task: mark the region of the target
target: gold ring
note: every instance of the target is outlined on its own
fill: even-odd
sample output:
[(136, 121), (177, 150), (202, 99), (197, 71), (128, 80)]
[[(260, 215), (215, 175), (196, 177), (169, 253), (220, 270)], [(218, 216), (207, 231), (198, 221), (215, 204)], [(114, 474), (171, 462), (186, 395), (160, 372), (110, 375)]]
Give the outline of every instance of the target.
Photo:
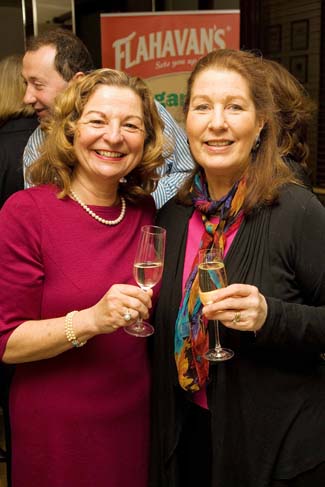
[(241, 318), (241, 316), (240, 312), (235, 312), (234, 319), (233, 317), (232, 323), (234, 324), (238, 324), (236, 323), (240, 322)]

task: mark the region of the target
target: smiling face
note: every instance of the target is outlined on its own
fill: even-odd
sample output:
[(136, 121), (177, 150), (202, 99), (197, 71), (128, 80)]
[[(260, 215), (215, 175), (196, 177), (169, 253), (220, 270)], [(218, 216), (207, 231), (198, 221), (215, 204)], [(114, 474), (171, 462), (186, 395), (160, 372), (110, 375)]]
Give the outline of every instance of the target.
[(56, 96), (64, 90), (68, 84), (57, 71), (54, 64), (56, 53), (56, 47), (49, 45), (40, 47), (37, 51), (27, 51), (23, 59), (22, 75), (26, 84), (26, 90), (24, 98), (24, 103), (33, 107), (38, 117), (41, 119), (47, 116), (54, 103)]
[(143, 154), (145, 137), (143, 108), (141, 98), (129, 88), (104, 85), (99, 85), (86, 104), (77, 125), (74, 143), (74, 149), (78, 163), (75, 168), (74, 176), (79, 182), (83, 182), (83, 186), (106, 187), (117, 188), (120, 178), (127, 175), (141, 162)]
[(248, 83), (238, 72), (221, 69), (211, 68), (203, 71), (199, 74), (193, 83), (186, 123), (186, 127), (191, 151), (195, 160), (205, 171), (211, 197), (216, 198), (223, 196), (242, 175), (250, 160), (251, 151), (257, 137), (263, 126), (263, 122), (258, 120), (254, 104), (250, 94)]

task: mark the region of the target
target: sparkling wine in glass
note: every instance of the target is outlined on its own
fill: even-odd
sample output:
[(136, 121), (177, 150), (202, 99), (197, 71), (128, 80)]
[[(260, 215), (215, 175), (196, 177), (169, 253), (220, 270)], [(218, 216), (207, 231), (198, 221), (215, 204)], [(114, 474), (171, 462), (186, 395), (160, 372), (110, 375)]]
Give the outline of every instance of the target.
[[(220, 251), (217, 249), (211, 249), (207, 250), (199, 250), (199, 264), (198, 268), (199, 278), (199, 294), (201, 301), (204, 305), (212, 303), (213, 292), (217, 289), (222, 288), (227, 286), (227, 278), (224, 263)], [(215, 347), (207, 351), (204, 356), (207, 360), (215, 362), (228, 360), (233, 357), (234, 353), (232, 350), (222, 347), (220, 343), (219, 330), (219, 325), (218, 320), (213, 320), (215, 335)]]
[[(164, 259), (166, 235), (166, 230), (160, 227), (151, 225), (146, 225), (141, 228), (141, 232), (134, 263), (133, 271), (135, 280), (140, 287), (145, 291), (147, 291), (155, 286), (160, 280), (162, 276)], [(136, 322), (123, 328), (128, 334), (140, 337), (147, 337), (154, 333), (154, 329), (150, 323), (143, 321), (140, 316)]]

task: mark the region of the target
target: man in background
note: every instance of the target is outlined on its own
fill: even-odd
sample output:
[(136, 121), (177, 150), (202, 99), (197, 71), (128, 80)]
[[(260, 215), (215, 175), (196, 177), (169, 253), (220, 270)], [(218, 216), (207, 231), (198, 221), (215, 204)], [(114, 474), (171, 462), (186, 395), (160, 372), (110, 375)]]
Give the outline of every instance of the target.
[[(39, 148), (46, 135), (42, 127), (42, 123), (50, 113), (57, 95), (65, 89), (70, 81), (93, 69), (93, 63), (89, 52), (81, 40), (69, 31), (55, 29), (28, 40), (26, 52), (23, 59), (23, 67), (22, 74), (26, 84), (26, 91), (24, 99), (25, 104), (31, 105), (39, 118), (40, 124), (29, 139), (24, 152), (23, 160), (25, 169), (39, 157)], [(185, 133), (163, 106), (156, 101), (157, 109), (165, 125), (164, 133), (167, 143), (165, 164), (157, 188), (153, 194), (158, 209), (167, 201), (176, 194), (178, 188), (191, 170), (193, 166), (193, 161), (190, 154)]]

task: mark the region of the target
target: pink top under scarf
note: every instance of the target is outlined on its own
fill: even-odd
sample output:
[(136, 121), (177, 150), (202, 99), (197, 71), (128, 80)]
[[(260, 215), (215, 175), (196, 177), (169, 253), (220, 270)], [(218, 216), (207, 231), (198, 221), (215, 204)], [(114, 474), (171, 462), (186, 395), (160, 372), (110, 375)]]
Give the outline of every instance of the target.
[[(204, 225), (202, 220), (201, 213), (197, 210), (195, 210), (189, 222), (188, 236), (187, 241), (183, 273), (182, 288), (184, 294), (185, 285), (191, 269), (193, 261), (197, 253), (203, 232), (204, 232)], [(193, 402), (202, 407), (208, 409), (206, 390), (205, 388), (193, 394)], [(238, 229), (231, 232), (228, 236), (223, 254), (226, 255), (238, 230)], [(209, 220), (215, 224), (219, 222), (219, 217), (214, 217)]]

